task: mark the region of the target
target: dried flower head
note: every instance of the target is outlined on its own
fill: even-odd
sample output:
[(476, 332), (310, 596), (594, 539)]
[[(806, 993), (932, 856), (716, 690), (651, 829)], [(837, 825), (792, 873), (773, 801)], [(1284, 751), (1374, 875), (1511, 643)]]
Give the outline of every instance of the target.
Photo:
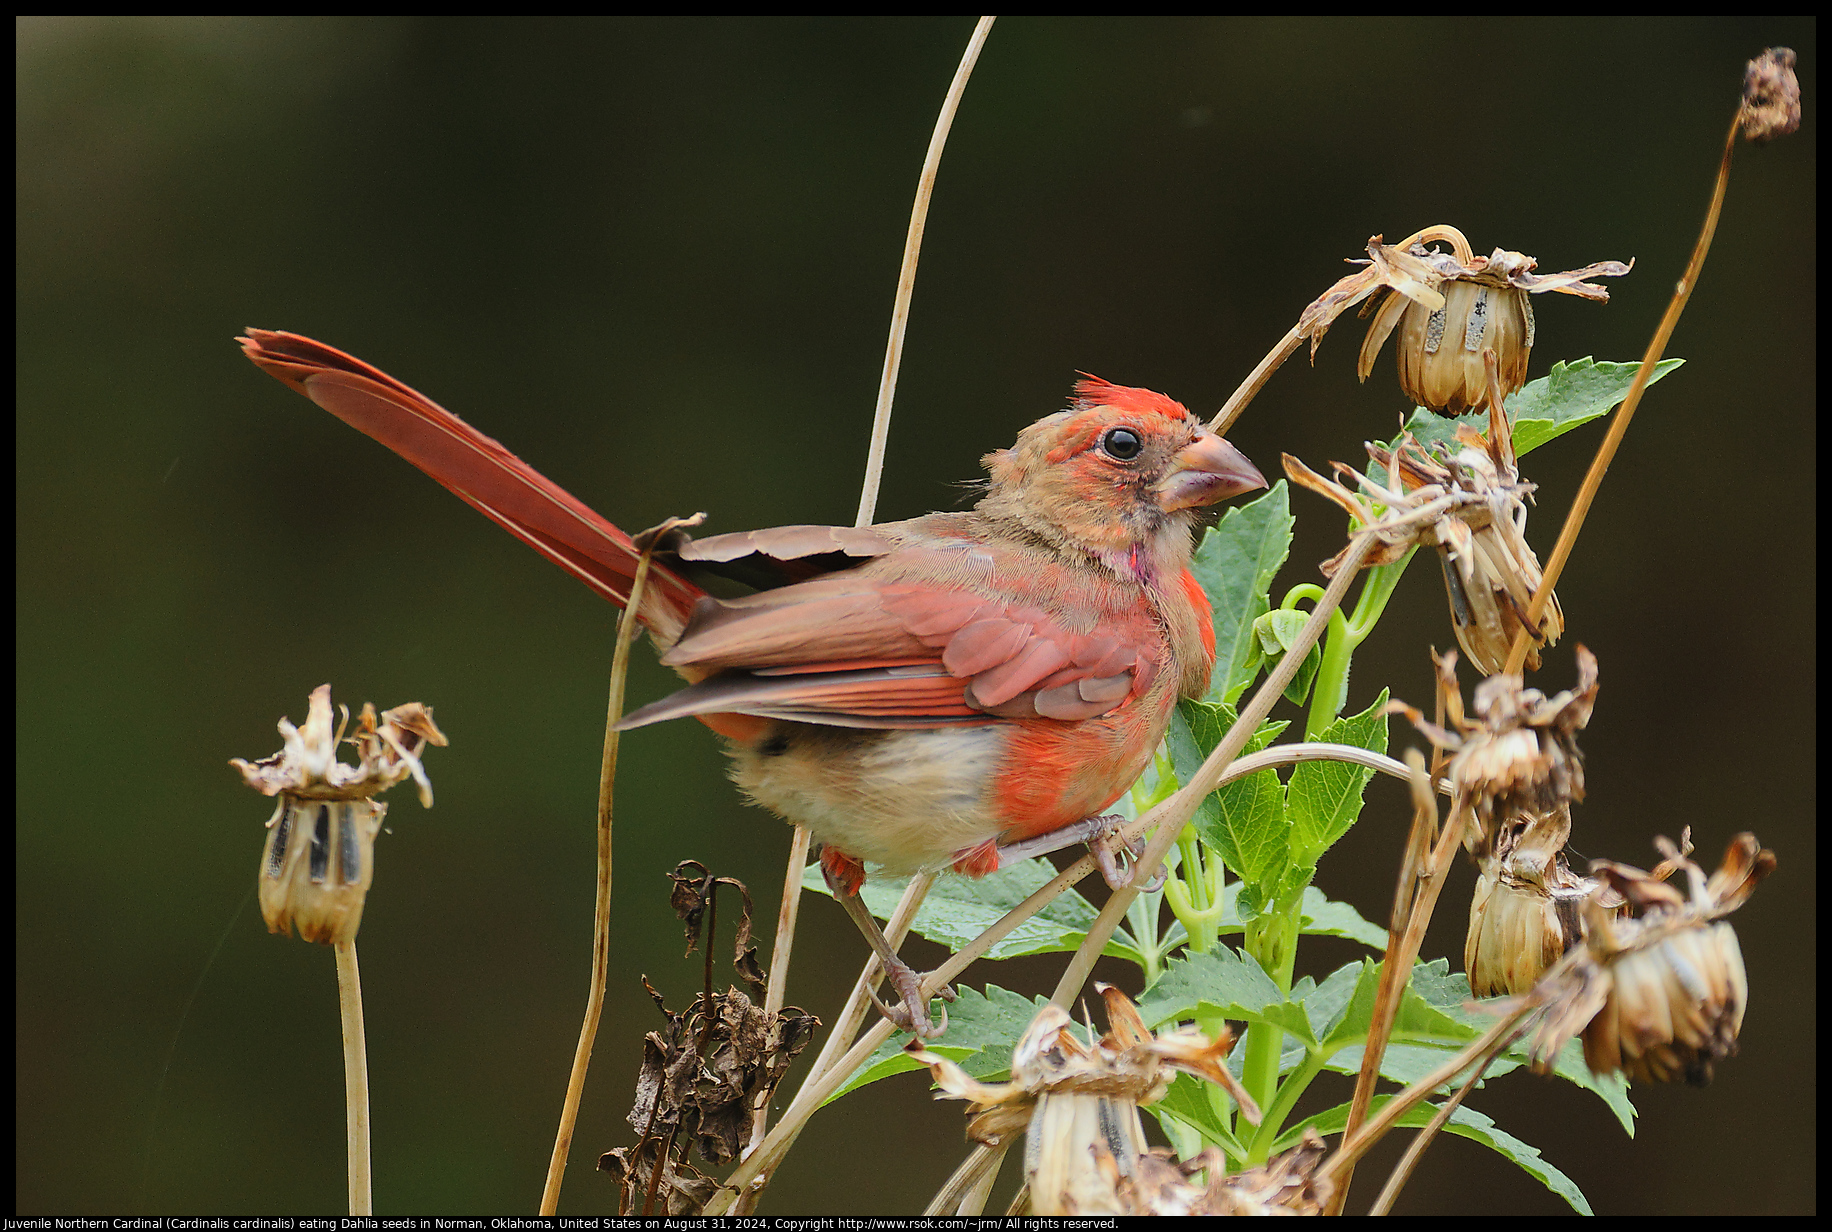
[[(1377, 545), (1364, 559), (1363, 567), (1395, 562), (1416, 546), (1434, 546), (1439, 553), (1454, 630), (1461, 646), (1485, 675), (1500, 671), (1543, 576), (1540, 564), (1525, 536), (1527, 506), (1536, 487), (1520, 479), (1505, 414), (1490, 401), (1490, 428), (1486, 438), (1459, 424), (1456, 451), (1441, 447), (1430, 452), (1405, 435), (1393, 448), (1367, 442), (1368, 455), (1387, 478), (1385, 484), (1340, 462), (1331, 464), (1340, 476), (1353, 481), (1369, 499), (1315, 473), (1291, 455), (1282, 455), (1289, 479), (1337, 503), (1377, 538)], [(1555, 595), (1549, 597), (1534, 639), (1538, 644), (1555, 644), (1564, 629), (1562, 611)], [(1325, 576), (1333, 576), (1347, 550), (1321, 565)], [(1535, 669), (1541, 663), (1536, 645), (1527, 662)]]
[(1454, 790), (1453, 819), (1465, 818), (1464, 842), (1481, 859), (1492, 855), (1507, 823), (1523, 826), (1514, 842), (1528, 868), (1554, 840), (1563, 845), (1556, 818), (1535, 830), (1525, 827), (1525, 819), (1554, 813), (1584, 795), (1583, 762), (1574, 734), (1587, 725), (1598, 689), (1597, 661), (1581, 644), (1577, 650), (1578, 686), (1548, 698), (1539, 690), (1523, 687), (1520, 676), (1500, 674), (1487, 677), (1474, 692), (1475, 719), (1466, 719), (1456, 679), (1454, 652), (1437, 658), (1440, 694), (1451, 730), (1426, 721), (1418, 710), (1399, 702), (1389, 704), (1389, 712), (1405, 714), (1437, 747), (1455, 751), (1446, 771)]
[(1795, 71), (1796, 55), (1789, 47), (1768, 48), (1759, 58), (1749, 62), (1746, 69), (1743, 100), (1740, 108), (1738, 122), (1746, 139), (1759, 143), (1797, 130), (1800, 120), (1800, 90)]
[[(1367, 300), (1362, 314), (1374, 313), (1358, 359), (1358, 376), (1365, 381), (1382, 346), (1397, 327), (1399, 378), (1402, 390), (1416, 404), (1452, 416), (1481, 403), (1487, 393), (1483, 351), (1496, 352), (1504, 398), (1523, 386), (1536, 329), (1528, 295), (1551, 291), (1607, 302), (1608, 292), (1585, 278), (1626, 275), (1634, 264), (1607, 261), (1556, 274), (1537, 275), (1535, 258), (1497, 247), (1487, 258), (1477, 257), (1463, 234), (1452, 226), (1427, 228), (1397, 245), (1387, 246), (1379, 235), (1369, 239), (1367, 269), (1340, 280), (1303, 311), (1296, 332), (1310, 339), (1312, 356), (1332, 321), (1351, 305)], [(1425, 246), (1434, 241), (1449, 242), (1451, 253)]]
[(1567, 1041), (1582, 1033), (1586, 1064), (1598, 1074), (1620, 1070), (1638, 1081), (1708, 1083), (1716, 1060), (1733, 1054), (1748, 1000), (1747, 977), (1734, 930), (1720, 918), (1739, 908), (1777, 863), (1773, 852), (1762, 848), (1752, 833), (1733, 837), (1719, 870), (1709, 878), (1665, 838), (1655, 840), (1665, 859), (1657, 871), (1684, 870), (1688, 887), (1683, 891), (1639, 869), (1606, 861), (1593, 861), (1591, 873), (1627, 901), (1632, 918), (1613, 921), (1596, 895), (1586, 902), (1586, 945), (1569, 953), (1531, 994), (1546, 1007), (1530, 1048), (1537, 1068), (1544, 1070)]
[(1500, 820), (1490, 852), (1479, 861), (1480, 871), (1472, 899), (1464, 966), (1476, 997), (1526, 993), (1555, 962), (1584, 939), (1583, 904), (1601, 885), (1570, 871), (1563, 849), (1572, 827), (1568, 804), (1546, 812), (1521, 814)]
[(1155, 1148), (1136, 1159), (1131, 1175), (1122, 1175), (1115, 1157), (1098, 1141), (1092, 1151), (1098, 1168), (1117, 1197), (1117, 1214), (1153, 1216), (1319, 1216), (1335, 1191), (1332, 1182), (1317, 1173), (1328, 1151), (1325, 1142), (1314, 1129), (1306, 1125), (1299, 1144), (1246, 1171), (1229, 1175), (1225, 1155), (1212, 1146), (1188, 1161), (1179, 1161), (1167, 1148)]
[(1257, 1125), (1259, 1109), (1227, 1069), (1225, 1061), (1234, 1038), (1226, 1029), (1213, 1041), (1192, 1027), (1152, 1034), (1123, 991), (1098, 984), (1110, 1021), (1109, 1033), (1092, 1043), (1083, 1042), (1066, 1012), (1053, 1005), (1041, 1010), (1014, 1048), (1010, 1083), (981, 1084), (950, 1061), (912, 1044), (908, 1054), (929, 1066), (943, 1098), (961, 1098), (972, 1104), (968, 1135), (976, 1141), (995, 1146), (1020, 1130), (1027, 1131), (1026, 1168), (1032, 1214), (1126, 1214), (1118, 1183), (1132, 1177), (1147, 1148), (1137, 1108), (1162, 1098), (1176, 1069), (1221, 1086), (1240, 1103), (1243, 1117)]
[(280, 799), (270, 820), (259, 876), (259, 899), (270, 932), (289, 933), (295, 926), (304, 940), (333, 945), (355, 939), (374, 869), (374, 843), (387, 808), (371, 797), (412, 777), (418, 783), (422, 807), (431, 807), (434, 794), (419, 757), (426, 746), (449, 743), (433, 722), (431, 709), (415, 702), (385, 711), (378, 722), (373, 706), (366, 702), (348, 743), (357, 748), (358, 765), (338, 762), (335, 750), (349, 721), (348, 710), (333, 732), (330, 686), (326, 683), (311, 693), (306, 724), (298, 729), (284, 716), (277, 725), (285, 743), (281, 751), (260, 761), (230, 760), (251, 787)]

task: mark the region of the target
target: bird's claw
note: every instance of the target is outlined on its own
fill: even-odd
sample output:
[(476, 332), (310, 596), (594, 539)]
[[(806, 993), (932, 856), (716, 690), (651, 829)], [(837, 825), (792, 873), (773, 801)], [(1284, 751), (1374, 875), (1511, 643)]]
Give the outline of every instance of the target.
[[(1118, 890), (1129, 884), (1132, 878), (1131, 868), (1145, 851), (1144, 838), (1135, 839), (1128, 843), (1119, 841), (1119, 834), (1125, 819), (1117, 815), (1100, 819), (1110, 823), (1106, 830), (1089, 838), (1086, 843), (1109, 889)], [(1138, 888), (1143, 892), (1152, 892), (1162, 888), (1166, 879), (1166, 870), (1161, 864), (1150, 881)]]
[(868, 989), (868, 994), (876, 1008), (897, 1028), (925, 1040), (937, 1038), (945, 1033), (949, 1022), (945, 1005), (954, 1001), (957, 995), (949, 985), (943, 985), (933, 994), (944, 1003), (939, 1026), (929, 1018), (927, 998), (923, 996), (920, 977), (900, 960), (894, 967), (886, 970), (886, 976), (898, 995), (898, 1004), (893, 1007), (880, 1000), (875, 991)]

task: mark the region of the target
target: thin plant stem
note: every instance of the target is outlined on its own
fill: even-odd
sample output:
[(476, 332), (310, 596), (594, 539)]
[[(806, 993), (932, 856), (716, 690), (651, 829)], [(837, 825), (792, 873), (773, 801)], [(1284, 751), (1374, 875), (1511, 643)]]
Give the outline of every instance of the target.
[(923, 1211), (924, 1216), (976, 1216), (982, 1213), (1012, 1140), (1008, 1137), (997, 1146), (976, 1145), (963, 1162), (937, 1192)]
[[(849, 997), (803, 1082), (802, 1090), (823, 1077), (858, 1029), (869, 1009), (870, 991), (883, 973), (875, 953), (865, 963)], [(925, 873), (912, 878), (885, 928), (886, 942), (895, 950), (907, 935), (911, 923), (937, 874)], [(748, 1184), (734, 1209), (734, 1213), (748, 1213), (767, 1184), (768, 1176), (764, 1174)], [(767, 1127), (761, 1112), (753, 1124), (753, 1136), (746, 1155), (759, 1149), (764, 1139), (763, 1129)], [(784, 1140), (780, 1140), (774, 1148), (779, 1158), (791, 1148), (800, 1131), (798, 1127)], [(790, 1107), (794, 1108), (802, 1095), (799, 1089)]]
[(1587, 473), (1545, 567), (1542, 580), (1529, 605), (1527, 615), (1513, 642), (1503, 670), (1510, 675), (1520, 673), (1530, 645), (1530, 630), (1537, 629), (1556, 582), (1569, 557), (1596, 494), (1646, 388), (1698, 280), (1713, 239), (1726, 193), (1734, 148), (1744, 112), (1740, 108), (1728, 131), (1713, 194), (1703, 227), (1684, 272), (1650, 342), (1631, 385)]
[(943, 149), (964, 89), (995, 19), (991, 16), (982, 16), (974, 29), (941, 108), (928, 147), (911, 210), (869, 447), (865, 479), (855, 525), (866, 526), (874, 520), (893, 400), (926, 218)]
[(1462, 1084), (1440, 1107), (1429, 1123), (1416, 1135), (1392, 1173), (1369, 1213), (1374, 1216), (1386, 1216), (1429, 1145), (1482, 1077), (1497, 1056), (1511, 1041), (1513, 1034), (1504, 1034), (1496, 1039)]
[(1340, 1173), (1351, 1171), (1356, 1162), (1403, 1116), (1438, 1088), (1451, 1081), (1469, 1064), (1502, 1042), (1502, 1047), (1524, 1017), (1538, 1007), (1530, 997), (1524, 999), (1486, 1032), (1429, 1074), (1416, 1081), (1387, 1101), (1359, 1130), (1346, 1132), (1336, 1151), (1319, 1167), (1317, 1176), (1331, 1180), (1341, 1190), (1344, 1184)]
[[(786, 998), (787, 968), (793, 945), (801, 898), (801, 879), (811, 843), (810, 833), (798, 824), (794, 829), (781, 900), (764, 1005), (765, 1020), (772, 1021), (781, 1010)], [(767, 1102), (753, 1114), (749, 1147), (754, 1148), (762, 1139), (767, 1127), (769, 1108)]]
[[(1460, 803), (1440, 834), (1428, 868), (1407, 911), (1404, 931), (1390, 930), (1388, 950), (1382, 961), (1381, 977), (1364, 1053), (1345, 1127), (1345, 1142), (1356, 1134), (1368, 1112), (1384, 1054), (1401, 999), (1432, 914), (1460, 842), (1464, 822)], [(1334, 1213), (1341, 1213), (1354, 1167), (1351, 1159), (1338, 1181), (1332, 1205)], [(1396, 920), (1403, 908), (1396, 903)]]
[(365, 1035), (359, 968), (354, 939), (334, 944), (338, 979), (340, 1014), (342, 1029), (346, 1094), (346, 1136), (349, 1210), (352, 1215), (372, 1215), (371, 1137)]
[(540, 1214), (555, 1215), (605, 994), (610, 940), (610, 901), (612, 885), (612, 800), (620, 734), (615, 725), (621, 719), (630, 653), (651, 560), (651, 550), (645, 550), (638, 562), (627, 605), (619, 624), (610, 677), (597, 813), (597, 871), (590, 986), (587, 1001), (541, 1201)]
[(1194, 774), (1178, 791), (1127, 830), (1142, 833), (1146, 822), (1156, 827), (1136, 864), (1130, 881), (1109, 896), (1052, 994), (1052, 1002), (1067, 1009), (1084, 984), (1100, 954), (1143, 885), (1154, 874), (1186, 822), (1203, 799), (1216, 788), (1224, 774), (1288, 684), (1342, 600), (1373, 543), (1372, 535), (1360, 534), (1354, 540), (1335, 577), (1282, 660), (1261, 685), (1225, 737)]

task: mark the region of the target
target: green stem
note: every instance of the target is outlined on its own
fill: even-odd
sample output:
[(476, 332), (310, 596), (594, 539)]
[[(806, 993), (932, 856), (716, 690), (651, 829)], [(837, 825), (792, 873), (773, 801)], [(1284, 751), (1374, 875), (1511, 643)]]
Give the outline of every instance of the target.
[(1320, 1050), (1308, 1049), (1304, 1058), (1280, 1086), (1274, 1101), (1263, 1107), (1262, 1120), (1248, 1146), (1249, 1166), (1264, 1162), (1270, 1155), (1285, 1121), (1309, 1085), (1323, 1070), (1326, 1058)]
[[(1244, 947), (1258, 962), (1282, 992), (1290, 992), (1298, 931), (1297, 909), (1301, 891), (1289, 902), (1281, 902), (1247, 927)], [(1242, 1083), (1263, 1110), (1274, 1103), (1279, 1089), (1279, 1067), (1284, 1031), (1276, 1024), (1257, 1022), (1248, 1025)], [(1252, 1159), (1248, 1163), (1265, 1162), (1261, 1157)]]
[(1338, 613), (1332, 616), (1318, 672), (1313, 684), (1311, 705), (1306, 724), (1306, 740), (1316, 740), (1339, 717), (1346, 704), (1349, 673), (1354, 652), (1373, 631), (1415, 551), (1415, 547), (1398, 561), (1367, 570), (1354, 613), (1345, 619)]

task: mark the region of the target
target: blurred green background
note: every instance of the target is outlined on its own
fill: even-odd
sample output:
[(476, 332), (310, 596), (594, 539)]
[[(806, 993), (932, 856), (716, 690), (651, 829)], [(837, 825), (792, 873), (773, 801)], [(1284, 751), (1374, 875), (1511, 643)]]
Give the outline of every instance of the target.
[[(17, 1199), (21, 1213), (326, 1212), (344, 1204), (338, 1017), (330, 952), (266, 934), (248, 895), (269, 809), (224, 764), (277, 749), (274, 722), (327, 680), (346, 704), (430, 702), (454, 745), (431, 755), (435, 811), (398, 792), (362, 934), (380, 1212), (501, 1213), (535, 1207), (586, 988), (595, 784), (614, 611), (406, 465), (247, 365), (229, 340), (245, 324), (298, 330), (351, 351), (440, 399), (626, 528), (706, 508), (713, 531), (852, 518), (911, 187), (971, 20), (733, 21), (233, 20), (30, 19), (17, 24)], [(1691, 827), (1707, 864), (1745, 827), (1779, 851), (1780, 871), (1737, 917), (1753, 993), (1741, 1049), (1708, 1090), (1643, 1090), (1633, 1142), (1591, 1097), (1516, 1073), (1471, 1098), (1578, 1180), (1600, 1212), (1802, 1212), (1815, 1207), (1815, 22), (1753, 19), (1593, 21), (1003, 21), (994, 29), (943, 159), (913, 311), (880, 517), (956, 507), (981, 455), (1062, 402), (1075, 369), (1164, 390), (1207, 414), (1367, 240), (1442, 221), (1560, 268), (1636, 257), (1608, 306), (1540, 296), (1535, 377), (1559, 357), (1638, 358), (1693, 244), (1746, 59), (1772, 43), (1797, 48), (1808, 113), (1799, 135), (1740, 150), (1713, 258), (1669, 350), (1690, 363), (1649, 395), (1560, 588), (1570, 630), (1540, 679), (1563, 688), (1581, 641), (1603, 668), (1574, 851), (1649, 865), (1652, 835)], [(747, 881), (773, 919), (789, 830), (738, 801), (707, 732), (682, 722), (628, 738), (618, 796), (612, 990), (561, 1211), (612, 1208), (595, 1156), (621, 1144), (642, 1032), (660, 1025), (639, 975), (683, 1008), (700, 981), (666, 905), (665, 869), (690, 856)], [(962, 1115), (906, 1074), (821, 1113), (778, 1176), (765, 1212), (913, 1212), (962, 1156)], [(1283, 369), (1232, 436), (1271, 475), (1283, 449), (1319, 466), (1391, 431), (1402, 406), (1386, 356), (1365, 388), (1352, 377), (1359, 329), (1345, 320), (1316, 359)], [(1452, 643), (1435, 571), (1415, 568), (1356, 667), (1351, 708), (1388, 682), (1400, 698), (1430, 701), (1428, 645)], [(1557, 1214), (1564, 1204), (1495, 1155), (1450, 1138), (1433, 1147), (1401, 1210)], [(1384, 784), (1318, 883), (1384, 919), (1408, 807)], [(830, 1019), (865, 950), (833, 903), (808, 901), (789, 999)], [(1532, 456), (1542, 557), (1603, 429), (1596, 424)], [(1334, 508), (1298, 493), (1299, 539), (1279, 589), (1316, 576), (1343, 531)], [(1459, 868), (1425, 953), (1460, 956), (1469, 870)], [(1057, 957), (971, 971), (967, 982), (1048, 991)], [(673, 678), (639, 652), (631, 698), (657, 698)], [(1317, 975), (1356, 956), (1347, 943), (1306, 953)]]

